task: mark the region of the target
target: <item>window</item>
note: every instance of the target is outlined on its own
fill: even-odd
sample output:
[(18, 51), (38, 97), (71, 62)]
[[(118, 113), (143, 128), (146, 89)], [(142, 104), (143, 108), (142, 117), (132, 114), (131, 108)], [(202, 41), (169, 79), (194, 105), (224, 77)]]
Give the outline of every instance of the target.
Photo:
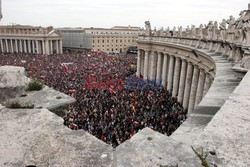
[(122, 43), (122, 40), (119, 41)]
[(104, 40), (101, 41), (104, 43)]
[(109, 40), (106, 41), (109, 42)]
[(99, 39), (98, 42), (99, 44)]

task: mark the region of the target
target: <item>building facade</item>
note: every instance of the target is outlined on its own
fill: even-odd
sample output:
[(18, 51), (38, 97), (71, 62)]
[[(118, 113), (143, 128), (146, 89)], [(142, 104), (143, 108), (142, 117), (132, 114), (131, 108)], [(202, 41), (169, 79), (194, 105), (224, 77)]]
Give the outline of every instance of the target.
[(85, 29), (86, 33), (91, 34), (92, 36), (92, 49), (96, 51), (100, 51), (116, 53), (120, 53), (125, 52), (127, 51), (129, 47), (133, 47), (137, 46), (136, 40), (137, 40), (139, 34), (141, 34), (141, 31), (139, 27), (135, 27), (127, 26), (129, 27), (121, 26), (116, 26), (109, 29), (101, 28), (87, 28)]
[(41, 27), (26, 26), (16, 25), (13, 25), (9, 26), (0, 26), (0, 52), (5, 53), (30, 53), (45, 54), (49, 55), (54, 54), (58, 54), (62, 53), (62, 38), (60, 34), (54, 30), (53, 31), (53, 27), (49, 27), (45, 28)]
[(59, 29), (55, 29), (62, 35), (62, 42), (63, 48), (68, 49), (92, 49), (92, 36), (91, 34), (87, 34), (83, 28), (57, 28)]

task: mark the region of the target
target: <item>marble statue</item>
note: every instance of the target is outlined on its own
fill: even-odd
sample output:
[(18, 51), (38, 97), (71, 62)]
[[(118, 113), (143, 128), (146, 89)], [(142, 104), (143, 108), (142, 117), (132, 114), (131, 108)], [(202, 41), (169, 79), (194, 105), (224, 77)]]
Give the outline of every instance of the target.
[(213, 28), (214, 24), (213, 21), (209, 21), (209, 23), (208, 23), (206, 28), (207, 30), (207, 35), (208, 39), (212, 39), (213, 35)]
[(195, 38), (196, 36), (196, 29), (195, 25), (191, 25), (191, 32), (190, 37)]
[(150, 36), (152, 35), (151, 25), (149, 21), (145, 21), (145, 35)]
[(235, 28), (235, 39), (238, 43), (242, 43), (243, 42), (245, 37), (246, 37), (246, 33), (243, 29), (243, 28), (245, 21), (243, 20), (245, 15), (246, 10), (244, 10), (240, 12), (239, 15), (240, 17), (236, 20), (234, 24)]
[(219, 26), (220, 31), (221, 29), (220, 34), (220, 38), (218, 39), (222, 40), (225, 40), (226, 34), (226, 28), (227, 24), (225, 19), (223, 19)]
[(219, 22), (215, 21), (212, 28), (212, 39), (215, 39), (213, 40), (217, 39), (217, 33), (218, 27), (218, 23)]
[(226, 32), (227, 34), (226, 39), (229, 41), (233, 41), (235, 37), (235, 28), (234, 24), (235, 22), (235, 18), (232, 16), (231, 15), (227, 21), (226, 21), (228, 25), (227, 31)]
[(233, 30), (235, 21), (235, 18), (231, 15), (227, 21), (226, 21), (228, 25), (228, 30)]
[(182, 37), (182, 26), (181, 26), (179, 27), (178, 28), (178, 37)]
[(160, 33), (160, 36), (164, 36), (164, 30), (162, 26), (159, 31), (160, 31), (159, 35)]
[(250, 3), (248, 6), (248, 10), (244, 11), (246, 12), (243, 18), (242, 17), (243, 22), (243, 26), (242, 28), (244, 36), (243, 37), (243, 43), (248, 46), (250, 46)]
[(222, 30), (226, 30), (226, 26), (227, 24), (225, 19), (224, 18), (220, 24), (219, 28)]
[(200, 24), (200, 25), (197, 32), (197, 36), (200, 40), (201, 39), (203, 38), (203, 34), (202, 30), (203, 28), (203, 24)]
[(173, 27), (172, 34), (172, 36), (175, 36), (176, 34), (176, 27)]

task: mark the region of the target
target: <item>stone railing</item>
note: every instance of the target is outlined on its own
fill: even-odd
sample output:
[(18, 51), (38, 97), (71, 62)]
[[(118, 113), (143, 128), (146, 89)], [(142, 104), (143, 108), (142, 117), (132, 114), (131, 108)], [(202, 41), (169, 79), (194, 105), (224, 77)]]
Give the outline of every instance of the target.
[(215, 52), (220, 53), (228, 57), (228, 60), (232, 60), (234, 64), (240, 63), (238, 65), (246, 70), (250, 67), (248, 66), (249, 62), (245, 62), (250, 60), (250, 45), (249, 47), (245, 45), (241, 44), (236, 41), (235, 42), (233, 41), (229, 42), (229, 41), (206, 39), (191, 38), (183, 37), (162, 36), (150, 36), (152, 37), (146, 36), (139, 36), (138, 41), (146, 41), (161, 42), (165, 42), (177, 44), (180, 44), (194, 47), (198, 49), (206, 49), (211, 52)]

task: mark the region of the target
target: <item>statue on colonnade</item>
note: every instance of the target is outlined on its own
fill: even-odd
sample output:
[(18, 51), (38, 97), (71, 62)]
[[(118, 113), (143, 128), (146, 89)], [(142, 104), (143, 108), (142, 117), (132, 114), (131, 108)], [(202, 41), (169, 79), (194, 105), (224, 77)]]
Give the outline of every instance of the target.
[(198, 27), (197, 35), (198, 39), (202, 39), (203, 37), (203, 31), (202, 33), (203, 28), (203, 24), (200, 24), (199, 29)]
[(209, 22), (206, 27), (207, 31), (207, 37), (208, 39), (212, 39), (213, 33), (213, 25), (214, 27), (213, 21), (209, 21)]
[(178, 35), (176, 36), (181, 37), (182, 37), (182, 26), (181, 26), (179, 27), (178, 28)]
[(145, 35), (150, 36), (152, 35), (151, 25), (149, 21), (145, 21), (145, 27), (146, 31), (145, 29)]
[(228, 25), (227, 32), (226, 30), (227, 36), (227, 40), (232, 41), (234, 40), (235, 30), (235, 25), (234, 27), (235, 19), (232, 15), (231, 15), (227, 21), (226, 22)]
[(196, 29), (195, 25), (191, 25), (191, 31), (190, 36), (191, 38), (195, 38), (196, 36)]
[(219, 27), (221, 31), (220, 32), (220, 40), (223, 40), (224, 41), (226, 37), (226, 28), (227, 24), (225, 19), (223, 19), (222, 22), (221, 22)]

